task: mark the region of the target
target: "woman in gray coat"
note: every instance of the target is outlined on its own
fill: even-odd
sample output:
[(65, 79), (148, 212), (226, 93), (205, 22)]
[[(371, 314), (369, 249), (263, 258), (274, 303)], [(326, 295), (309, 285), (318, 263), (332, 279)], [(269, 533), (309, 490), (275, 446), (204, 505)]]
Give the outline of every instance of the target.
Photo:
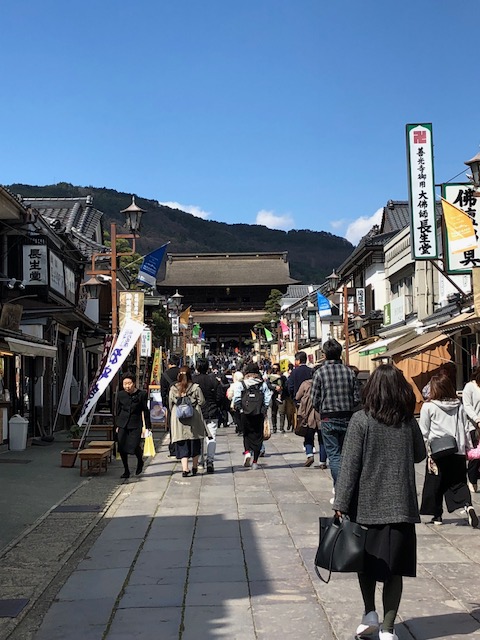
[(375, 605), (376, 582), (383, 582), (384, 620), (379, 635), (380, 640), (399, 640), (393, 629), (403, 589), (403, 576), (416, 576), (416, 544), (415, 523), (420, 521), (417, 500), (414, 464), (426, 458), (425, 446), (419, 426), (414, 418), (415, 398), (413, 391), (400, 370), (391, 365), (381, 365), (373, 372), (364, 389), (364, 410), (355, 413), (350, 420), (342, 453), (340, 473), (336, 486), (334, 508), (338, 516), (347, 515), (354, 521), (367, 527), (365, 563), (364, 572), (358, 575), (365, 613), (356, 631), (357, 637), (369, 637), (379, 629), (379, 620)]
[[(171, 386), (169, 394), (169, 410), (171, 414), (171, 440), (175, 445), (177, 459), (181, 460), (183, 477), (187, 477), (191, 474), (196, 475), (198, 471), (198, 461), (201, 450), (201, 444), (207, 433), (201, 407), (206, 401), (199, 385), (192, 382), (192, 375), (189, 367), (182, 367), (178, 375), (178, 382)], [(193, 415), (189, 418), (178, 419), (176, 408), (182, 397), (188, 397), (193, 407)], [(192, 457), (192, 468), (191, 473), (188, 466), (188, 459)]]

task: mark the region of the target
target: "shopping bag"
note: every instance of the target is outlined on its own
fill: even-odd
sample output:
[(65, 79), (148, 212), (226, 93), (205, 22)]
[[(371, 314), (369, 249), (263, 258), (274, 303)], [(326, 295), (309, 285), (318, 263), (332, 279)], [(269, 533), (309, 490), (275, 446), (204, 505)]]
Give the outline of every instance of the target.
[(475, 448), (474, 448), (467, 450), (466, 454), (468, 460), (480, 460), (480, 444)]
[(143, 456), (146, 457), (152, 457), (156, 455), (156, 453), (154, 445), (153, 436), (150, 431), (150, 435), (148, 435), (145, 439), (143, 452)]
[[(367, 528), (351, 521), (348, 517), (319, 517), (319, 544), (315, 559), (315, 570), (318, 576), (323, 582), (328, 583), (332, 572), (358, 573), (363, 571)], [(328, 578), (324, 579), (319, 572), (318, 567), (329, 570)]]
[(271, 432), (270, 423), (268, 417), (265, 416), (264, 421), (263, 436), (263, 440), (265, 441), (271, 438)]

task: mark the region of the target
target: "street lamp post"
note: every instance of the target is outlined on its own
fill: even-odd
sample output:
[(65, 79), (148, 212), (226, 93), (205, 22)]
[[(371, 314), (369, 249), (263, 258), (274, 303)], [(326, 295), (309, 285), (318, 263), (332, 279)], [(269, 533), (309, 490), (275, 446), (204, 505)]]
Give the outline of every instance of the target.
[(172, 350), (177, 351), (178, 347), (179, 325), (179, 315), (182, 308), (182, 302), (183, 296), (176, 289), (176, 293), (170, 297), (167, 301), (167, 309), (169, 312), (169, 317), (171, 322), (172, 332)]
[[(349, 343), (348, 320), (348, 290), (346, 282), (343, 286), (343, 301), (344, 341), (345, 359), (345, 363), (348, 367), (349, 363)], [(326, 278), (327, 283), (330, 291), (335, 292), (337, 291), (340, 280), (340, 276), (333, 270), (332, 274)]]
[[(117, 233), (117, 224), (112, 221), (110, 229), (110, 239), (111, 243), (110, 252), (105, 253), (92, 254), (92, 264), (91, 269), (86, 272), (89, 276), (107, 275), (111, 277), (111, 291), (112, 335), (116, 336), (118, 328), (117, 274), (119, 262), (119, 258), (132, 255), (136, 252), (135, 243), (139, 233), (142, 215), (145, 211), (136, 205), (134, 196), (132, 196), (132, 203), (125, 209), (121, 211), (125, 217), (125, 223), (128, 233)], [(130, 251), (118, 253), (116, 249), (116, 245), (117, 239), (125, 239), (132, 240)], [(110, 269), (98, 269), (96, 266), (96, 259), (110, 258)], [(83, 285), (87, 287), (98, 287), (98, 281), (96, 278), (92, 278)]]

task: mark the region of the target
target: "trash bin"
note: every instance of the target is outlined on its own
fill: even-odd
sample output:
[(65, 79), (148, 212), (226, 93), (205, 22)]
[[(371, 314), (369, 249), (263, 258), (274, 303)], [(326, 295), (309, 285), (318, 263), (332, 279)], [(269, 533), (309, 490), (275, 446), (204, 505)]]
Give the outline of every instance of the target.
[(9, 419), (9, 449), (17, 451), (25, 450), (26, 448), (28, 425), (28, 420), (17, 414), (16, 414)]

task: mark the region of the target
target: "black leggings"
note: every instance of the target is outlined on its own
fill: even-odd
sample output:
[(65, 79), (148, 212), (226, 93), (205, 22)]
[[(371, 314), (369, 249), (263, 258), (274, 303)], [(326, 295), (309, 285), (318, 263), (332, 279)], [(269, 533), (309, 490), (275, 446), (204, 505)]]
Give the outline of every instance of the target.
[[(128, 456), (129, 454), (123, 451), (119, 451), (121, 459), (123, 463), (125, 472), (129, 474)], [(140, 445), (138, 445), (135, 450), (134, 454), (137, 458), (138, 465), (141, 466), (143, 462), (143, 453), (142, 449)]]
[[(388, 632), (393, 633), (395, 620), (398, 610), (402, 594), (403, 586), (403, 576), (393, 575), (384, 583), (383, 592), (383, 605), (384, 611), (383, 630)], [(375, 610), (375, 596), (376, 580), (366, 574), (358, 574), (358, 578), (364, 602), (365, 614)]]

